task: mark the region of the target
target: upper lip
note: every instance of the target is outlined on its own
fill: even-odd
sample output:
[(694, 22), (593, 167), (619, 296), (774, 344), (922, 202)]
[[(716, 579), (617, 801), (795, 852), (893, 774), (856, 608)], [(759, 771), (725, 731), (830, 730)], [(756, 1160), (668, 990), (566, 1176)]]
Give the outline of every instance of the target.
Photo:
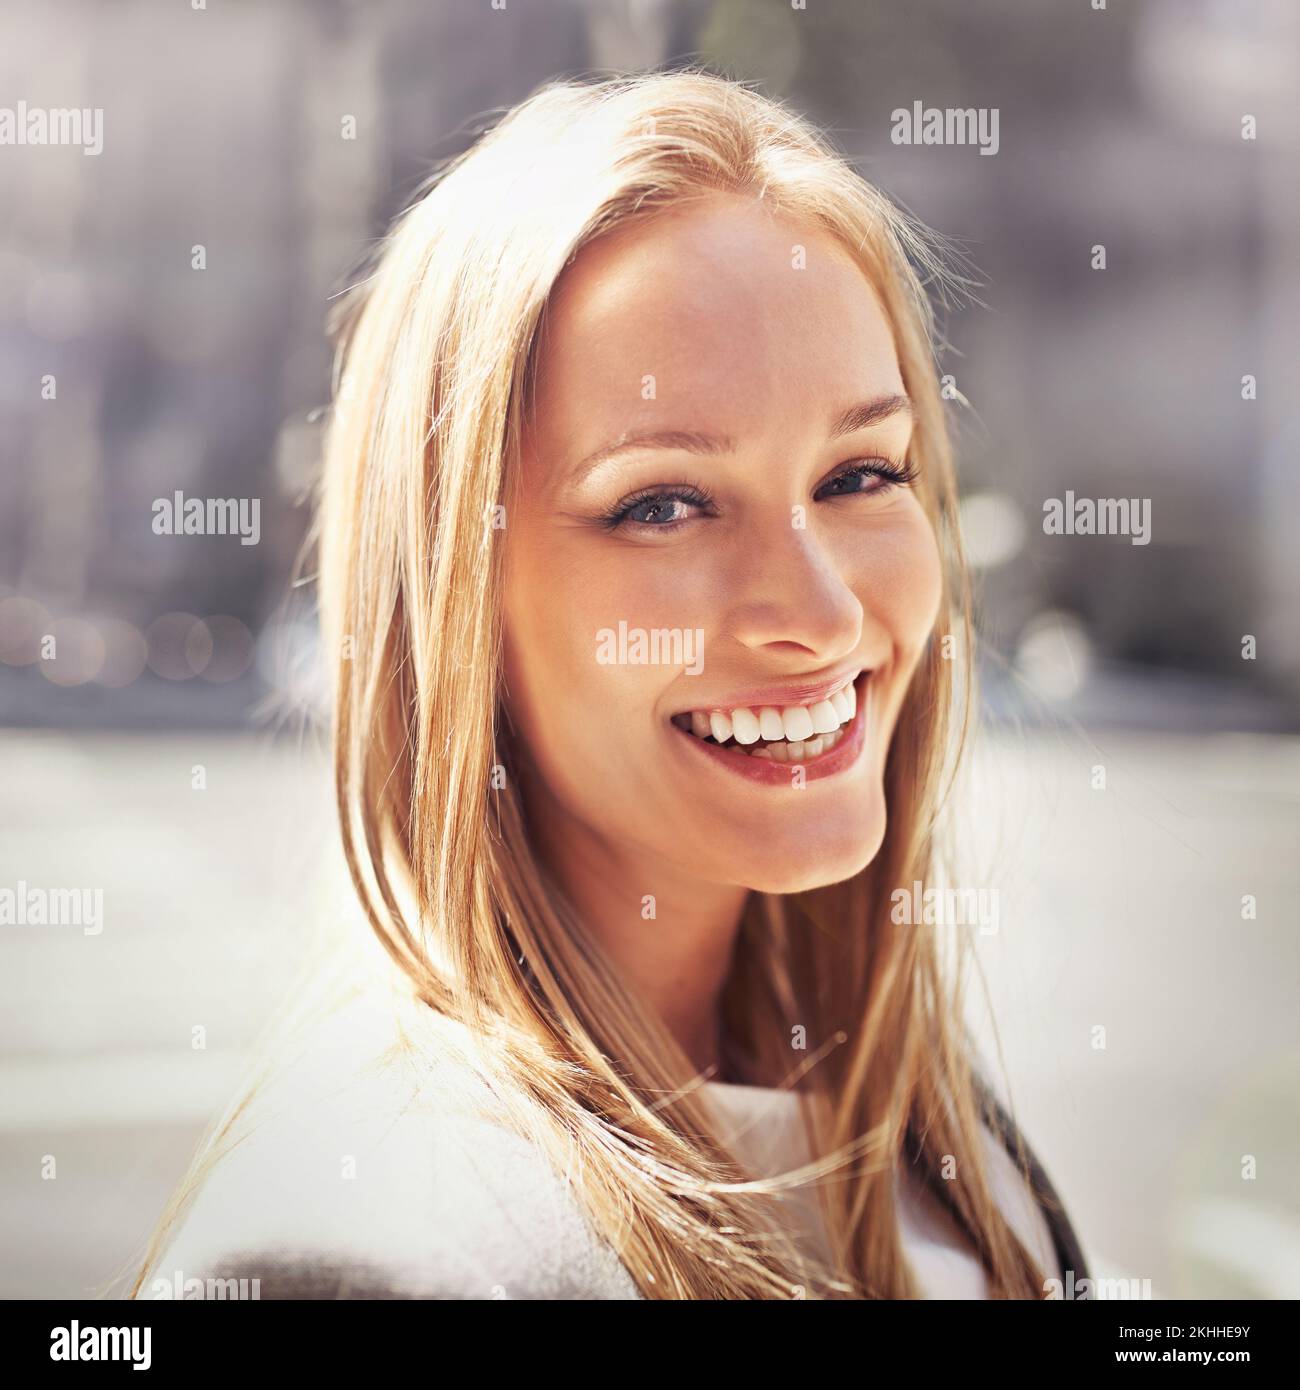
[(740, 708), (786, 707), (817, 704), (850, 685), (866, 668), (862, 666), (855, 666), (828, 677), (797, 677), (784, 682), (730, 692), (715, 699), (703, 701), (698, 700), (676, 712), (682, 714), (697, 711), (719, 710), (724, 711)]

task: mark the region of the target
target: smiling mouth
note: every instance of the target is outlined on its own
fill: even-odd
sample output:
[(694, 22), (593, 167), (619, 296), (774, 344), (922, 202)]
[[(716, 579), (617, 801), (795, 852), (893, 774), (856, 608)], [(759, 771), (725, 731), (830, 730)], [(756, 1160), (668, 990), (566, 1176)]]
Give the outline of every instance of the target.
[(671, 722), (684, 732), (705, 743), (751, 758), (787, 764), (804, 764), (827, 755), (847, 736), (856, 716), (863, 686), (872, 673), (867, 671), (828, 699), (812, 703), (749, 708), (697, 710), (673, 716)]

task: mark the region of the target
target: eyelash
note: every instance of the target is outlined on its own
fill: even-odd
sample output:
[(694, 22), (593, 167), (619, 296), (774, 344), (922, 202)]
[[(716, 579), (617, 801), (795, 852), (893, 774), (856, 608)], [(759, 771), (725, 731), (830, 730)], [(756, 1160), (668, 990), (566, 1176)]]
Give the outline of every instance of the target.
[[(600, 524), (610, 532), (624, 525), (632, 510), (649, 503), (668, 503), (679, 501), (702, 508), (714, 508), (714, 499), (704, 486), (689, 482), (667, 488), (659, 487), (648, 488), (621, 501), (600, 517)], [(877, 478), (883, 486), (864, 491), (831, 494), (840, 497), (881, 495), (895, 487), (911, 486), (919, 475), (910, 460), (898, 463), (883, 459), (854, 460), (822, 484), (822, 488), (846, 478)], [(659, 524), (646, 522), (636, 523), (644, 528), (661, 532), (673, 532), (689, 518), (679, 518), (675, 521)]]

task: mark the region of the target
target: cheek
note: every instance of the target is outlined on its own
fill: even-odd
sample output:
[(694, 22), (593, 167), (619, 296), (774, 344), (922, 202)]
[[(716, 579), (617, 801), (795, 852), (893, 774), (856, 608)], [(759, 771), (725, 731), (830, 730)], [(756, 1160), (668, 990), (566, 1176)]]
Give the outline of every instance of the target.
[(539, 545), (523, 526), (510, 539), (504, 589), (504, 656), (508, 706), (512, 721), (539, 758), (556, 742), (556, 734), (572, 727), (574, 708), (581, 704), (590, 648), (584, 643), (585, 618), (580, 609), (583, 587), (578, 577)]
[(864, 605), (875, 621), (888, 631), (904, 667), (914, 665), (936, 622), (942, 599), (942, 566), (937, 542), (930, 523), (917, 498), (909, 497), (889, 525), (874, 531), (862, 571), (862, 593)]
[(673, 675), (664, 668), (617, 660), (620, 622), (630, 630), (671, 626), (670, 615), (682, 605), (670, 581), (641, 567), (599, 562), (599, 549), (589, 544), (566, 546), (563, 535), (536, 543), (524, 529), (512, 538), (505, 579), (505, 666), (511, 719), (552, 781), (567, 784), (566, 770), (598, 764), (604, 777), (616, 775), (632, 751), (638, 716), (649, 719), (660, 686)]

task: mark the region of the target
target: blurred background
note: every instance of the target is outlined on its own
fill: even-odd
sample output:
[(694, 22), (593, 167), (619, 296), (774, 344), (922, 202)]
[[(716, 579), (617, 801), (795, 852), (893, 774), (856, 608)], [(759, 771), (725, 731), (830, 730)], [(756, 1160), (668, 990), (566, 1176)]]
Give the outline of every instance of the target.
[[(438, 160), (548, 78), (698, 60), (785, 98), (820, 123), (882, 189), (957, 244), (979, 282), (976, 299), (945, 314), (967, 538), (979, 585), (984, 732), (954, 819), (1002, 892), (1001, 932), (978, 942), (1019, 1118), (1064, 1195), (1093, 1261), (1169, 1296), (1300, 1297), (1300, 547), (1300, 425), (1293, 389), (1300, 347), (1300, 11), (1286, 0), (1153, 0), (1094, 9), (1084, 0), (808, 0), (505, 0), (283, 0), (274, 7), (245, 0), (55, 0), (0, 11), (0, 106), (103, 109), (103, 149), (0, 145), (0, 886), (102, 885), (106, 929), (0, 927), (0, 1297), (77, 1296), (99, 1288), (144, 1239), (204, 1126), (235, 1085), (252, 1039), (290, 987), (317, 923), (345, 900), (318, 727), (322, 708), (309, 587), (294, 587), (330, 371), (323, 317), (351, 267)], [(924, 106), (999, 110), (999, 151), (890, 143), (892, 111)], [(1066, 495), (1149, 499), (1151, 539), (1043, 534), (1043, 505)], [(260, 539), (154, 534), (154, 499), (184, 496), (260, 499)]]

